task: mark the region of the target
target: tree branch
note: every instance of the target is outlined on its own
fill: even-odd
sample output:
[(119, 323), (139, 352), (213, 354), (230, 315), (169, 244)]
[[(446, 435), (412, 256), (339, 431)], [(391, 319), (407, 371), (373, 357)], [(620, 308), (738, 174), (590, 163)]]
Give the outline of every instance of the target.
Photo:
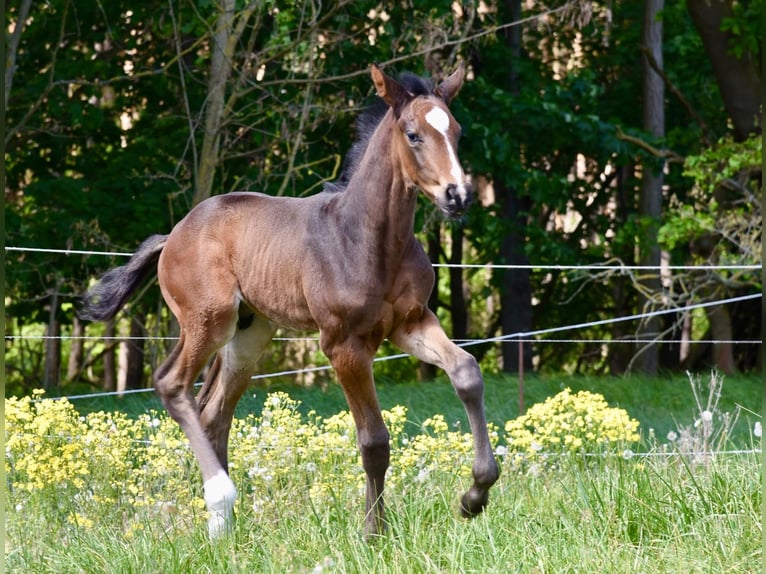
[(692, 107), (688, 101), (670, 79), (662, 68), (658, 64), (654, 56), (646, 46), (641, 46), (642, 51), (653, 71), (659, 75), (668, 89), (679, 101), (699, 126), (702, 132), (702, 141), (707, 146), (713, 145), (708, 136), (708, 127), (703, 119)]
[(5, 66), (5, 106), (7, 108), (16, 67), (16, 61), (22, 32), (31, 7), (32, 0), (22, 0), (17, 19), (16, 20), (13, 31), (8, 41), (8, 45)]
[(678, 163), (682, 164), (685, 162), (685, 158), (672, 150), (662, 149), (658, 149), (647, 142), (636, 137), (625, 134), (619, 126), (616, 126), (616, 135), (618, 139), (622, 140), (635, 145), (652, 155), (664, 159), (670, 163)]

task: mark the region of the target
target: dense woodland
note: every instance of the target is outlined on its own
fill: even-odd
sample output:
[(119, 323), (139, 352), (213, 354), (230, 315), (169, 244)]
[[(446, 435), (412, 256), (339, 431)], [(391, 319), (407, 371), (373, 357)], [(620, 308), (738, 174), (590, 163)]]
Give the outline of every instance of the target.
[[(148, 234), (168, 232), (195, 204), (212, 195), (240, 189), (299, 196), (320, 192), (324, 183), (337, 177), (354, 136), (354, 119), (374, 98), (368, 70), (374, 61), (391, 73), (407, 71), (441, 79), (464, 60), (470, 76), (452, 108), (463, 129), (459, 155), (481, 198), (460, 223), (446, 222), (423, 200), (415, 228), (434, 263), (479, 264), (481, 268), (440, 268), (431, 304), (455, 339), (479, 339), (669, 309), (761, 292), (761, 269), (658, 269), (661, 266), (761, 264), (761, 0), (709, 0), (618, 2), (613, 0), (395, 1), (154, 0), (101, 2), (12, 0), (6, 3), (5, 241), (8, 247), (130, 253)], [(82, 324), (76, 317), (77, 298), (100, 273), (127, 260), (123, 257), (6, 250), (6, 372), (8, 393), (144, 387), (172, 343), (175, 328), (152, 282), (113, 324)], [(604, 324), (537, 338), (535, 342), (476, 345), (472, 349), (488, 370), (526, 371), (600, 373), (718, 368), (726, 373), (757, 368), (761, 345), (732, 343), (760, 338), (761, 300), (755, 299), (636, 321)], [(264, 371), (315, 364), (322, 359), (315, 341), (279, 341), (264, 362)], [(407, 380), (432, 374), (412, 361), (380, 363), (382, 372)], [(524, 265), (600, 265), (654, 265), (654, 270), (530, 269)], [(577, 341), (544, 343), (546, 337)]]

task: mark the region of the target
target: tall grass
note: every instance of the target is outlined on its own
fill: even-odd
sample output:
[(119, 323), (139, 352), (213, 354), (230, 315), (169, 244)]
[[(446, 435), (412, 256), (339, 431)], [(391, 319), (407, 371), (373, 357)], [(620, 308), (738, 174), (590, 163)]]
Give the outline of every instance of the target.
[[(458, 517), (458, 497), (469, 484), (469, 465), (462, 453), (464, 442), (454, 423), (462, 416), (460, 404), (444, 381), (418, 385), (381, 384), (380, 393), (384, 409), (403, 403), (409, 411), (391, 411), (395, 456), (387, 491), (388, 533), (368, 544), (362, 538), (362, 475), (353, 441), (344, 440), (349, 418), (331, 416), (345, 406), (332, 388), (323, 393), (293, 390), (293, 398), (306, 396), (300, 405), (257, 390), (244, 410), (258, 413), (239, 418), (231, 439), (242, 446), (233, 456), (232, 474), (239, 489), (234, 531), (216, 543), (208, 541), (197, 466), (172, 424), (161, 412), (132, 413), (144, 435), (101, 443), (98, 437), (135, 423), (116, 415), (92, 415), (97, 431), (84, 442), (91, 450), (71, 452), (58, 465), (77, 470), (77, 458), (95, 459), (82, 483), (50, 471), (57, 483), (24, 490), (17, 460), (6, 459), (11, 487), (6, 492), (6, 566), (8, 572), (53, 573), (321, 572), (356, 573), (475, 572), (479, 573), (618, 572), (761, 572), (761, 509), (760, 458), (756, 453), (714, 454), (698, 459), (658, 432), (648, 436), (647, 420), (658, 429), (662, 420), (640, 419), (645, 439), (632, 450), (608, 449), (596, 457), (567, 452), (519, 460), (497, 449), (503, 473), (491, 496), (487, 512), (470, 522)], [(636, 416), (630, 392), (617, 401), (607, 392), (622, 381), (528, 380), (528, 406), (558, 391), (564, 383), (577, 391), (580, 382)], [(667, 430), (704, 431), (698, 421), (708, 404), (698, 404), (684, 379), (678, 410), (666, 399)], [(488, 408), (498, 426), (517, 415), (513, 380), (495, 379), (488, 382)], [(740, 433), (719, 446), (745, 448), (761, 444), (750, 430), (756, 414), (740, 417)], [(725, 413), (736, 404), (751, 405), (749, 392), (732, 399), (728, 383), (714, 409)], [(47, 431), (46, 440), (70, 444), (63, 431)], [(29, 441), (29, 449), (40, 449), (38, 460), (46, 460), (42, 442)], [(631, 392), (645, 402), (653, 399), (630, 383)], [(63, 418), (63, 409), (51, 405), (51, 419)], [(440, 411), (450, 428), (440, 430)], [(282, 434), (285, 444), (269, 449)], [(42, 424), (44, 417), (23, 424)], [(137, 412), (148, 405), (134, 403)]]
[[(145, 527), (127, 538), (124, 533), (124, 513), (107, 505), (89, 526), (61, 526), (58, 521), (35, 514), (40, 509), (24, 509), (11, 515), (8, 527), (10, 550), (6, 555), (8, 572), (104, 573), (273, 572), (476, 572), (481, 573), (540, 572), (695, 572), (759, 572), (761, 555), (759, 466), (755, 455), (717, 459), (709, 466), (693, 468), (678, 461), (656, 458), (624, 460), (617, 456), (584, 465), (578, 460), (564, 460), (557, 468), (535, 475), (507, 471), (492, 494), (491, 505), (484, 515), (470, 522), (457, 517), (455, 495), (464, 482), (455, 480), (448, 469), (416, 488), (388, 490), (389, 532), (369, 545), (361, 539), (360, 498), (338, 498), (318, 508), (299, 484), (283, 485), (287, 492), (271, 506), (254, 511), (244, 496), (240, 499), (234, 533), (215, 544), (208, 542), (203, 521), (174, 520), (172, 516), (144, 516)], [(71, 501), (59, 500), (58, 511), (65, 511)]]

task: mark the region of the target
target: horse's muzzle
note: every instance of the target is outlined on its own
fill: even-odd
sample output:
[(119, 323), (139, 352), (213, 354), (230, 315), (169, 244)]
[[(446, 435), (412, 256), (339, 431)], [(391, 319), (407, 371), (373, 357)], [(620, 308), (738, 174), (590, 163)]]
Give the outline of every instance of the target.
[(450, 218), (457, 219), (463, 215), (473, 199), (473, 193), (472, 186), (467, 183), (462, 185), (452, 184), (448, 184), (445, 189), (445, 201), (441, 207), (445, 214)]

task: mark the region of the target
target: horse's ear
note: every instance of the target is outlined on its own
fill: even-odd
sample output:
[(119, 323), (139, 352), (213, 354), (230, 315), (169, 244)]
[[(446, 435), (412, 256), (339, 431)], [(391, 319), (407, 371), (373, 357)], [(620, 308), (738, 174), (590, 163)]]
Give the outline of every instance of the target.
[(377, 94), (380, 97), (393, 109), (396, 117), (398, 118), (402, 108), (413, 96), (400, 84), (395, 80), (385, 74), (377, 65), (373, 64), (371, 71), (372, 78), (376, 88)]
[(448, 105), (459, 91), (463, 84), (465, 73), (465, 66), (462, 60), (460, 64), (455, 72), (454, 72), (442, 82), (434, 89), (434, 94), (443, 99)]

